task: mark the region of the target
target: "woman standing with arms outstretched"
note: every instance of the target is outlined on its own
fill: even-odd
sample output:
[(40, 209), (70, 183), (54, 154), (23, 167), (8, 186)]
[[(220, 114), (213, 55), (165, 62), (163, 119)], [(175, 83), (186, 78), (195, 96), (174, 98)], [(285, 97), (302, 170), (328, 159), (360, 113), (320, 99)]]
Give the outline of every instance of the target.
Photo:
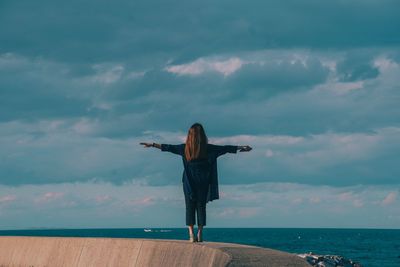
[[(208, 144), (208, 140), (203, 127), (200, 123), (195, 123), (190, 127), (185, 144), (174, 145), (168, 144), (146, 143), (139, 143), (147, 147), (155, 147), (163, 151), (167, 151), (181, 156), (183, 161), (184, 169), (182, 178), (186, 209), (186, 225), (188, 226), (190, 239), (191, 242), (203, 242), (202, 236), (203, 228), (206, 224), (206, 203), (219, 198), (217, 166), (217, 158), (222, 155), (228, 153), (244, 152), (252, 150), (251, 146), (218, 145)], [(194, 234), (193, 227), (195, 224), (195, 213), (197, 213), (198, 232), (196, 237)]]

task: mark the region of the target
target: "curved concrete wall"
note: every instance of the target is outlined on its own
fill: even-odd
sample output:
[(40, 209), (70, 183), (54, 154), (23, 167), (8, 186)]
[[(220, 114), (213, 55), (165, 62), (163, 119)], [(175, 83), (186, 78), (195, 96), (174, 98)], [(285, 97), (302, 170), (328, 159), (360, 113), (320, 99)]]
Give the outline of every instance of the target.
[(309, 266), (306, 261), (295, 255), (275, 250), (265, 249), (257, 247), (233, 244), (208, 242), (198, 243), (191, 243), (187, 241), (120, 238), (87, 238), (8, 236), (0, 236), (0, 266), (82, 266), (86, 267), (93, 266), (165, 266), (173, 267), (178, 266)]

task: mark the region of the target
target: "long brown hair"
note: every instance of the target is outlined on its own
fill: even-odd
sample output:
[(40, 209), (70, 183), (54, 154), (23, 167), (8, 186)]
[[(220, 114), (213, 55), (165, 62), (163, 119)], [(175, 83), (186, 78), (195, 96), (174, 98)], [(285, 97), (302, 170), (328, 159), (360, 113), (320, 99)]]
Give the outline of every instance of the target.
[(206, 158), (207, 156), (207, 149), (208, 139), (205, 133), (203, 126), (199, 123), (194, 123), (190, 128), (188, 131), (187, 140), (186, 138), (185, 154), (186, 160), (189, 161), (195, 159)]

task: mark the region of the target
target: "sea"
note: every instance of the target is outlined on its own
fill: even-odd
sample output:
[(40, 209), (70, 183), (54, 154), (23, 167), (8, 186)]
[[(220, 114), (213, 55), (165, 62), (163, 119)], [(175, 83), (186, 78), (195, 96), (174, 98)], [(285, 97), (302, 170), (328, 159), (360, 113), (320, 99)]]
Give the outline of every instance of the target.
[[(339, 255), (359, 263), (363, 266), (372, 267), (400, 267), (400, 229), (343, 229), (321, 228), (205, 228), (203, 236), (205, 241), (236, 243), (257, 246), (285, 251), (298, 254), (308, 253), (310, 252), (323, 255)], [(0, 230), (0, 236), (49, 236), (72, 237), (103, 237), (128, 238), (173, 239), (186, 240), (188, 237), (187, 228), (118, 228), (102, 229), (96, 228), (94, 229), (38, 229), (16, 230)]]

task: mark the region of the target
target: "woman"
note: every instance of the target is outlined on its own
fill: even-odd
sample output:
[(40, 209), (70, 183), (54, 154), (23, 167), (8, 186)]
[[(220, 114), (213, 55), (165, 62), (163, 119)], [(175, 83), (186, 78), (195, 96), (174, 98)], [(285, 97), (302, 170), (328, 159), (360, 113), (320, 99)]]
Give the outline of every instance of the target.
[[(206, 224), (206, 203), (219, 198), (218, 186), (217, 163), (217, 158), (222, 155), (228, 153), (244, 152), (252, 150), (251, 146), (240, 146), (226, 145), (224, 146), (209, 144), (204, 129), (200, 123), (195, 123), (190, 127), (185, 144), (173, 145), (167, 144), (145, 143), (139, 143), (147, 147), (154, 147), (182, 156), (184, 169), (182, 178), (186, 209), (186, 225), (188, 226), (190, 239), (191, 242), (203, 242), (202, 236), (203, 228)], [(197, 238), (194, 234), (193, 227), (195, 223), (195, 213), (197, 213), (197, 219), (198, 229)]]

